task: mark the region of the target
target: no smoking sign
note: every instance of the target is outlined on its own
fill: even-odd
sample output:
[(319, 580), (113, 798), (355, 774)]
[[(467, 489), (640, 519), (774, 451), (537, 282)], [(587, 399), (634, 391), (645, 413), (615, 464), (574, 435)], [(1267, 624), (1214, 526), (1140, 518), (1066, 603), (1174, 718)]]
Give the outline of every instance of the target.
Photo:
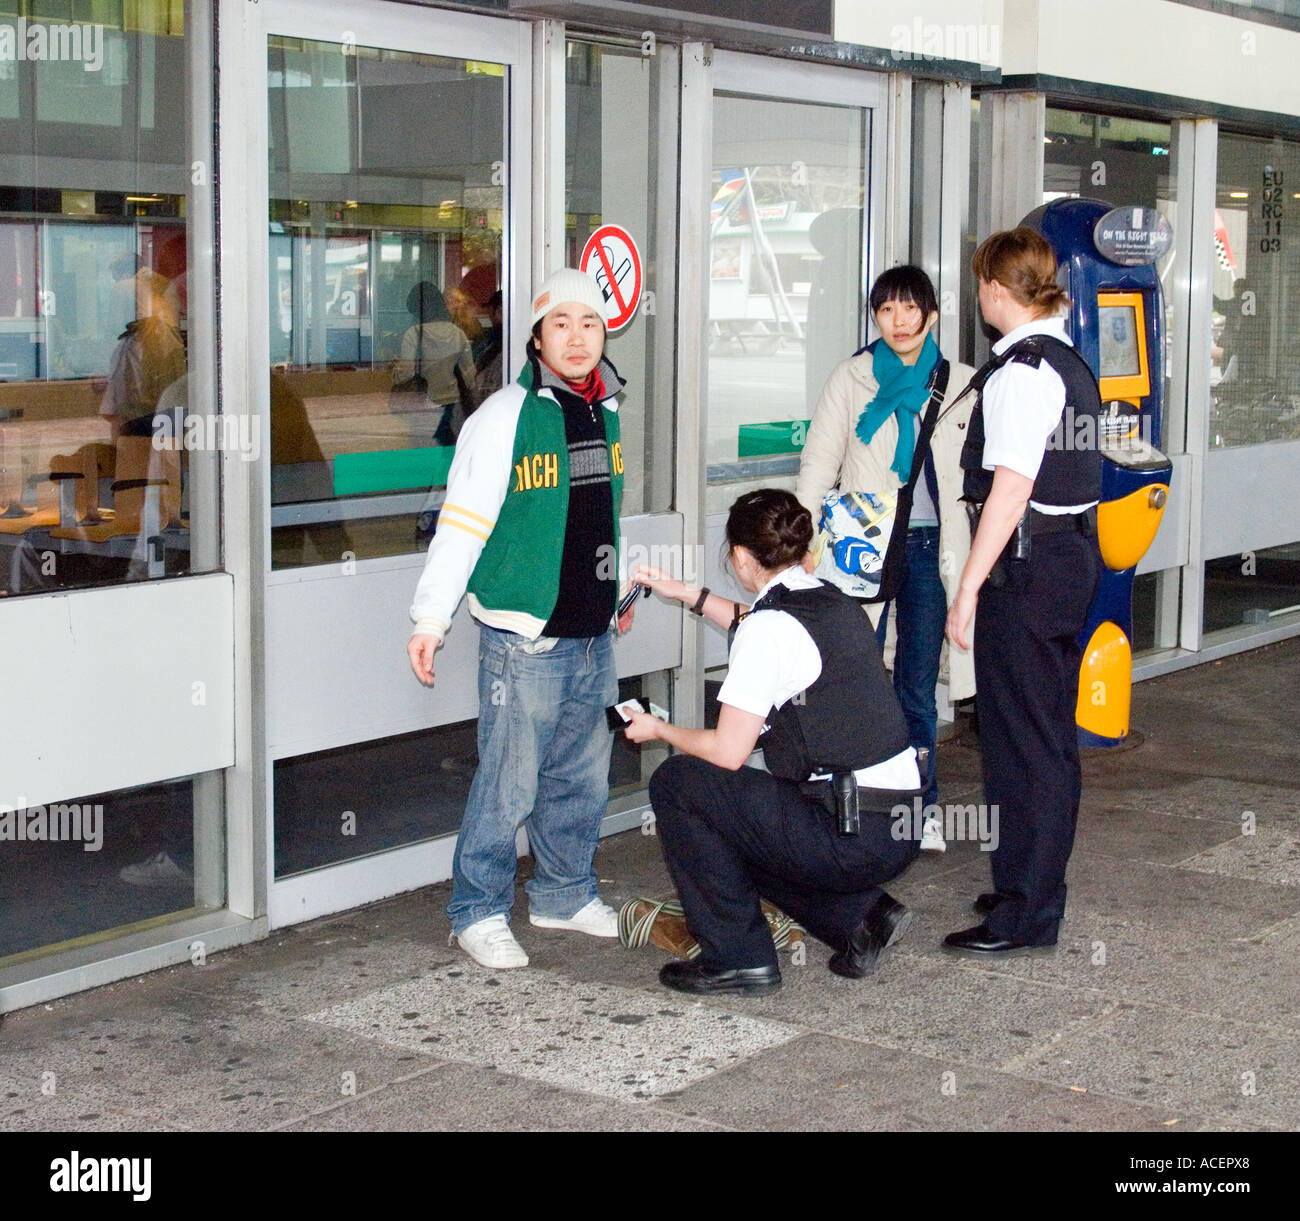
[(611, 334), (624, 328), (634, 317), (642, 295), (643, 273), (640, 253), (632, 237), (625, 229), (612, 224), (600, 226), (588, 239), (579, 261), (580, 270), (595, 280), (605, 300), (608, 317), (607, 329)]

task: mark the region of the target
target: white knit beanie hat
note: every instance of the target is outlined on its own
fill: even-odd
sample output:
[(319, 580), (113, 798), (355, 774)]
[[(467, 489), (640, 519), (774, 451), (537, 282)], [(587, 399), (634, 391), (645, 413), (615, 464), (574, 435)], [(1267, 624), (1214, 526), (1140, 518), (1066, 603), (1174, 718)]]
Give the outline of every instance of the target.
[(593, 278), (576, 269), (564, 268), (553, 272), (538, 289), (532, 304), (532, 316), (530, 325), (534, 325), (555, 307), (566, 302), (576, 302), (589, 307), (599, 316), (603, 324), (607, 322), (607, 313), (603, 294)]

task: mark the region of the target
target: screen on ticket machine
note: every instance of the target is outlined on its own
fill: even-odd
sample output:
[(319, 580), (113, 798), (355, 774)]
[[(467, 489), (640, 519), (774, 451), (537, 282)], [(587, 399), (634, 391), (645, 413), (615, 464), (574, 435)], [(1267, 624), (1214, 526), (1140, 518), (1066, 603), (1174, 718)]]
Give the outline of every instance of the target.
[(1131, 690), (1132, 585), (1135, 569), (1156, 535), (1167, 500), (1172, 463), (1160, 450), (1164, 402), (1164, 316), (1161, 286), (1154, 264), (1171, 248), (1173, 233), (1167, 218), (1154, 209), (1137, 206), (1116, 207), (1093, 199), (1060, 199), (1033, 211), (1021, 222), (1042, 234), (1056, 252), (1063, 284), (1071, 301), (1068, 323), (1070, 338), (1097, 378), (1104, 412), (1096, 428), (1091, 419), (1065, 420), (1064, 444), (1101, 450), (1104, 459), (1101, 502), (1098, 507), (1098, 542), (1104, 564), (1103, 580), (1081, 640), (1084, 650), (1076, 713), (1082, 746), (1116, 746), (1128, 736)]

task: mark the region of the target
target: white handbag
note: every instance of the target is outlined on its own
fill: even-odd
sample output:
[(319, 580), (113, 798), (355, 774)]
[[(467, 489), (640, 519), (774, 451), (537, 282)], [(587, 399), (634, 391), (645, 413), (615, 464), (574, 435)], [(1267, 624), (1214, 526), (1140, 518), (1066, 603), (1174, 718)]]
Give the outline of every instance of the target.
[(897, 497), (889, 493), (843, 493), (836, 487), (823, 498), (818, 533), (812, 550), (816, 576), (856, 598), (875, 599), (880, 596), (886, 558), (896, 519)]

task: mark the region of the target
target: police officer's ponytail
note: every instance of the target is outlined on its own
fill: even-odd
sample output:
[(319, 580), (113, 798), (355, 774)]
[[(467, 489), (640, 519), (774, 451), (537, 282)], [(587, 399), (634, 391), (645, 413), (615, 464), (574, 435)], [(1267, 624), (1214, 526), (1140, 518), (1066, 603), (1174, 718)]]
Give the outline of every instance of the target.
[(995, 280), (1008, 290), (1016, 301), (1033, 310), (1038, 317), (1052, 317), (1069, 305), (1069, 298), (1057, 281), (1057, 261), (1053, 249), (1040, 234), (1024, 225), (1011, 230), (996, 233), (985, 239), (976, 250), (971, 262), (972, 272), (985, 283)]
[(764, 488), (744, 494), (732, 504), (726, 527), (725, 536), (729, 548), (744, 547), (753, 555), (760, 566), (770, 572), (780, 571), (802, 561), (812, 542), (814, 532), (811, 515), (792, 493), (780, 489)]

